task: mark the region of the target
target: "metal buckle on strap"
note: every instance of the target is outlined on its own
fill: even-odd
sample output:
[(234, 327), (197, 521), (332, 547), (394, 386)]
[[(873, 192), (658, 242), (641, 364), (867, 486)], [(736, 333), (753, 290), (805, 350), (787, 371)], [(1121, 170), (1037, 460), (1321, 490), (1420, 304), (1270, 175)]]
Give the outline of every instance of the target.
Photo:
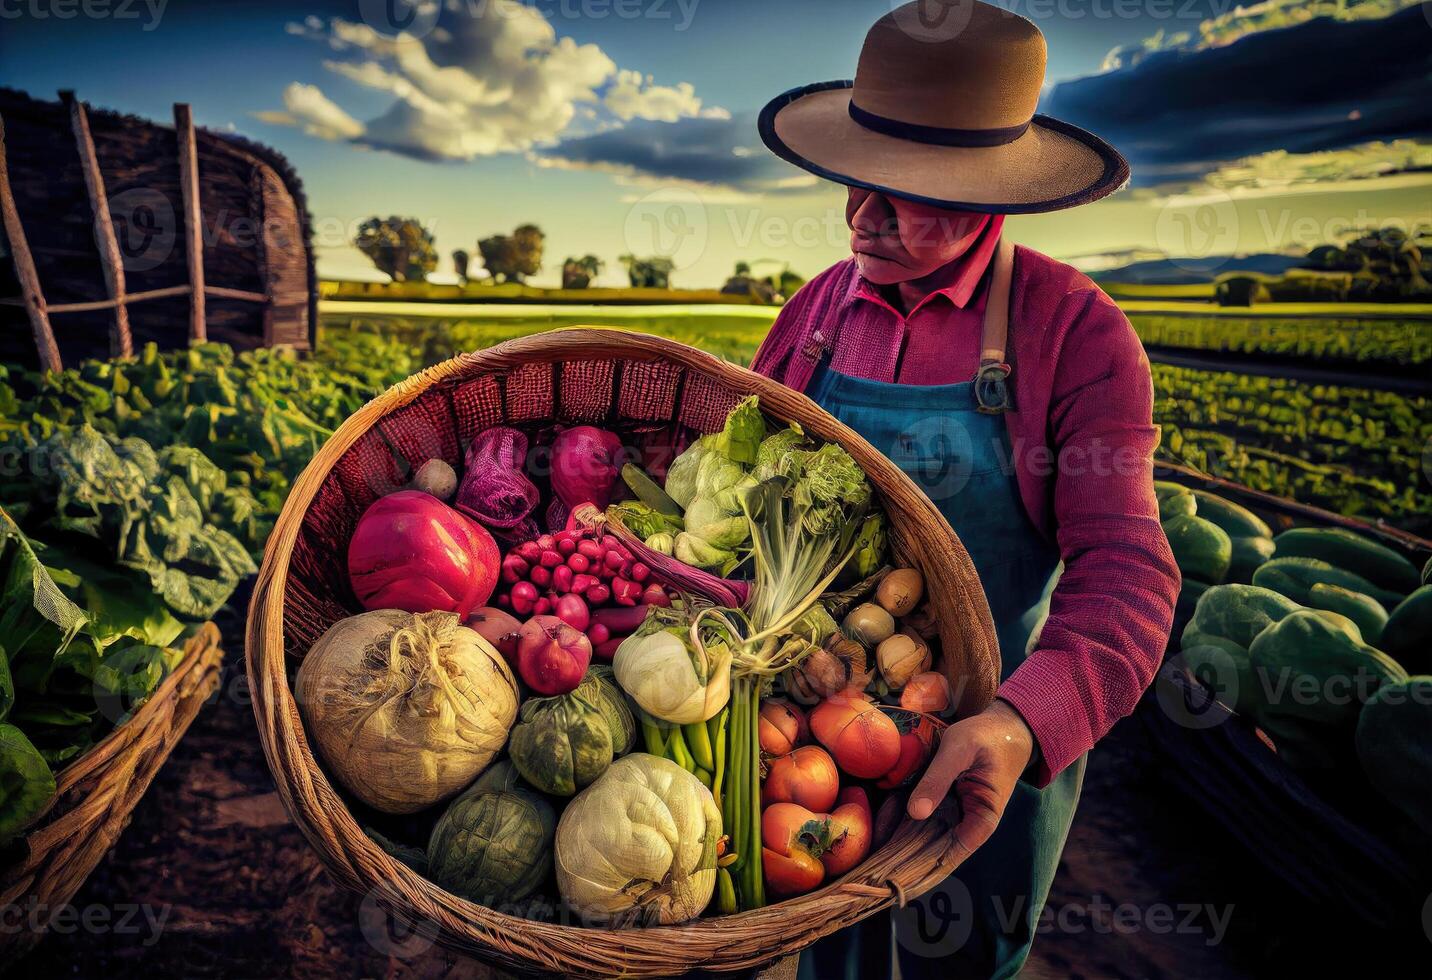
[(974, 389), (977, 412), (984, 414), (1001, 414), (1010, 411), (1012, 407), (1008, 382), (1012, 370), (1006, 362), (983, 362), (980, 367), (974, 380)]

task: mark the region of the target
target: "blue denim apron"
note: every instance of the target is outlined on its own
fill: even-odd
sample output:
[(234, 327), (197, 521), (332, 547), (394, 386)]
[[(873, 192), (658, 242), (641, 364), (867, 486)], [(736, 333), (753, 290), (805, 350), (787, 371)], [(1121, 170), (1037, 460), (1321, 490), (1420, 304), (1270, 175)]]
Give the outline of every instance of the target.
[[(1020, 499), (1004, 417), (977, 410), (976, 382), (928, 386), (895, 384), (855, 378), (830, 370), (825, 357), (815, 369), (805, 390), (811, 398), (893, 460), (938, 506), (969, 552), (989, 602), (998, 636), (1004, 678), (1024, 660), (1031, 635), (1048, 606), (1048, 592), (1060, 555), (1031, 522)], [(870, 980), (897, 972), (902, 978), (1014, 977), (1027, 958), (1077, 804), (1085, 763), (1082, 757), (1042, 790), (1020, 781), (993, 836), (938, 887), (902, 910), (875, 916), (817, 944), (801, 956), (800, 977), (804, 980)]]

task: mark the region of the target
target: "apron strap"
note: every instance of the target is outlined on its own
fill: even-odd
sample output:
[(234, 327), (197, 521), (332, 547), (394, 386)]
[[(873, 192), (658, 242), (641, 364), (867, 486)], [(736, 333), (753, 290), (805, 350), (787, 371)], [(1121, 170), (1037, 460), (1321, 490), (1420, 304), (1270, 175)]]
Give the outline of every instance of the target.
[(1014, 252), (1014, 245), (1010, 240), (1001, 238), (995, 252), (981, 340), (980, 364), (974, 380), (974, 389), (978, 411), (985, 414), (1001, 414), (1013, 409), (1009, 380), (1013, 369), (1006, 360)]

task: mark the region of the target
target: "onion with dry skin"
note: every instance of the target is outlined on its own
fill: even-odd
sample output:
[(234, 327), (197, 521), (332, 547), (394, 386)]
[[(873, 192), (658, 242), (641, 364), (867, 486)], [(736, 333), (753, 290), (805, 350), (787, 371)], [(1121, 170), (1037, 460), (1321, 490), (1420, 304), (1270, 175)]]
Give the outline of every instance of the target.
[(501, 655), (476, 632), (462, 625), (456, 614), (447, 612), (411, 613), (395, 610), (375, 610), (339, 621), (314, 644), (299, 668), (294, 691), (308, 730), (330, 772), (361, 801), (383, 812), (399, 814), (420, 811), (462, 790), (484, 770), (502, 748), (517, 714), (517, 681)]
[(877, 646), (895, 632), (895, 621), (889, 612), (875, 603), (864, 603), (849, 612), (842, 625), (845, 632), (855, 639), (871, 647)]
[(883, 641), (877, 649), (877, 663), (881, 676), (892, 691), (899, 691), (916, 675), (929, 670), (931, 663), (930, 649), (923, 639), (912, 631), (907, 630), (897, 633)]
[(877, 603), (893, 616), (902, 617), (912, 612), (923, 596), (924, 590), (924, 582), (920, 572), (912, 567), (893, 570), (880, 582), (875, 594)]

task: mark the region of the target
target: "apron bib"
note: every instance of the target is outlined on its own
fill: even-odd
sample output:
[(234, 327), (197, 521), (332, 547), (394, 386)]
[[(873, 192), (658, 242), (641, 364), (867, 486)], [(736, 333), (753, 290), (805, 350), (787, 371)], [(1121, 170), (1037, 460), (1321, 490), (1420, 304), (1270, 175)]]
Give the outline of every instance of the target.
[[(981, 373), (973, 382), (928, 386), (901, 385), (851, 377), (829, 369), (828, 347), (815, 361), (806, 386), (808, 396), (894, 461), (936, 504), (968, 550), (989, 601), (999, 641), (1004, 678), (1025, 660), (1033, 633), (1045, 614), (1060, 555), (1032, 524), (1021, 502), (1002, 410), (1008, 406), (1003, 324), (1008, 308), (1011, 249), (1000, 244), (984, 333)], [(1027, 957), (1077, 803), (1085, 762), (1082, 757), (1042, 790), (1020, 781), (993, 836), (944, 883), (906, 908), (872, 918), (818, 943), (800, 957), (802, 980), (860, 980), (897, 974), (904, 978), (1009, 977), (1017, 973)]]

